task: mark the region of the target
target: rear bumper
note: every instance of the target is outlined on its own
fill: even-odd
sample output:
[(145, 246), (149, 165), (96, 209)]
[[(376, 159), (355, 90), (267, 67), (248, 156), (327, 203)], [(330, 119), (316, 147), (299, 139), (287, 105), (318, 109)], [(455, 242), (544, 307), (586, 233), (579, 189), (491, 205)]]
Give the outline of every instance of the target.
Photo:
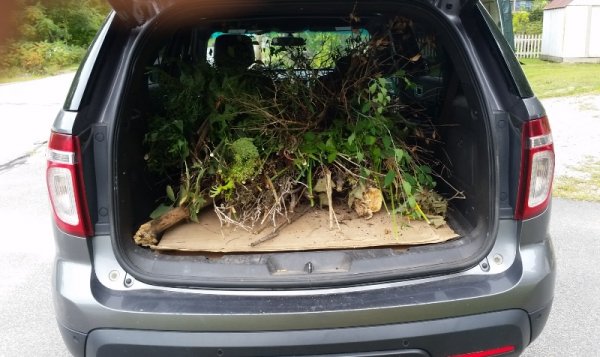
[[(389, 325), (336, 329), (246, 332), (200, 332), (133, 330), (99, 329), (78, 337), (86, 340), (85, 344), (75, 344), (76, 350), (71, 351), (77, 356), (95, 356), (130, 356), (134, 355), (153, 356), (285, 356), (298, 355), (313, 356), (318, 355), (361, 356), (395, 356), (410, 357), (447, 356), (452, 354), (479, 351), (509, 345), (515, 346), (515, 351), (502, 356), (518, 356), (524, 347), (530, 342), (530, 317), (522, 310), (503, 311), (463, 317)], [(72, 331), (62, 328), (63, 338), (73, 341)]]
[[(545, 324), (553, 297), (555, 274), (554, 256), (551, 243), (547, 239), (520, 246), (500, 241), (484, 262), (466, 271), (436, 277), (329, 289), (283, 290), (243, 290), (199, 289), (153, 286), (134, 279), (123, 271), (114, 258), (109, 237), (97, 237), (86, 240), (57, 235), (57, 240), (70, 239), (56, 259), (53, 293), (56, 313), (66, 344), (75, 356), (114, 355), (121, 353), (132, 355), (165, 355), (167, 350), (176, 355), (280, 355), (314, 355), (341, 354), (347, 356), (357, 352), (410, 350), (418, 356), (422, 349), (434, 357), (514, 344), (517, 354), (537, 336)], [(87, 251), (94, 252), (93, 265)]]

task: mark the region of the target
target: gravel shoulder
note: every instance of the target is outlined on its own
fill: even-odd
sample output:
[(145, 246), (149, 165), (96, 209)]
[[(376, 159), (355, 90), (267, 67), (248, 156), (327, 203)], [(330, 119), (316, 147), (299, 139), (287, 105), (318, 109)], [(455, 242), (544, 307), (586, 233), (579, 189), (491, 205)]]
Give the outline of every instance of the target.
[(545, 99), (541, 101), (545, 108), (551, 125), (556, 155), (555, 176), (577, 175), (570, 167), (578, 166), (591, 159), (596, 161), (600, 160), (600, 95), (590, 95), (588, 96), (579, 96)]

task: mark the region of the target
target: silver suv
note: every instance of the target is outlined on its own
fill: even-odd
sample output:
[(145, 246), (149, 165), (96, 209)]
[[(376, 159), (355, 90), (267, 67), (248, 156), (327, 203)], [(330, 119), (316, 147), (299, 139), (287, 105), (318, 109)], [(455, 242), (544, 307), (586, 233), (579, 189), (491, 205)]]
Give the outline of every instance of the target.
[[(532, 92), (510, 48), (481, 4), (473, 0), (342, 1), (274, 0), (227, 1), (174, 0), (109, 0), (114, 9), (100, 30), (76, 76), (67, 99), (54, 124), (49, 142), (47, 178), (54, 216), (54, 234), (57, 246), (53, 287), (56, 316), (65, 343), (74, 356), (326, 356), (517, 356), (541, 333), (551, 309), (555, 277), (554, 255), (548, 231), (554, 160), (552, 137), (544, 109)], [(219, 35), (244, 36), (260, 33), (324, 33), (341, 31), (360, 21), (361, 31), (374, 34), (395, 15), (409, 19), (423, 63), (414, 74), (410, 88), (397, 94), (428, 112), (442, 139), (432, 151), (448, 172), (438, 189), (443, 196), (456, 187), (465, 198), (450, 201), (446, 221), (460, 237), (445, 242), (404, 247), (226, 254), (181, 252), (167, 253), (136, 245), (132, 237), (164, 195), (165, 182), (147, 171), (145, 134), (157, 103), (153, 100), (158, 85), (150, 69), (157, 66), (177, 74), (168, 58), (177, 58), (180, 63), (215, 63), (221, 55), (213, 40)], [(249, 53), (238, 64), (257, 62), (258, 53)]]

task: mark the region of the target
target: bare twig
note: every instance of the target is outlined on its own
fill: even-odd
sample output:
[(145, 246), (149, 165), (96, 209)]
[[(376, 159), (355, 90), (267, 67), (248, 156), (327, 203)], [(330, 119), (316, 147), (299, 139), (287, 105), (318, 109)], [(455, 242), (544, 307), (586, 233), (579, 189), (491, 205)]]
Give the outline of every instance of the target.
[(205, 119), (198, 130), (197, 135), (198, 137), (193, 152), (196, 158), (199, 158), (199, 154), (201, 149), (205, 144), (206, 138), (208, 134), (209, 128), (209, 120)]
[(328, 201), (329, 215), (329, 222), (330, 230), (334, 229), (333, 228), (334, 221), (336, 225), (338, 230), (341, 230), (338, 220), (333, 207), (332, 190), (332, 185), (331, 172), (329, 169), (325, 168), (326, 184), (326, 192)]
[(303, 216), (307, 212), (310, 210), (310, 206), (303, 211), (295, 214), (287, 220), (283, 222), (278, 226), (270, 233), (250, 243), (250, 247), (254, 247), (270, 240), (278, 236), (282, 229), (287, 226), (294, 222)]

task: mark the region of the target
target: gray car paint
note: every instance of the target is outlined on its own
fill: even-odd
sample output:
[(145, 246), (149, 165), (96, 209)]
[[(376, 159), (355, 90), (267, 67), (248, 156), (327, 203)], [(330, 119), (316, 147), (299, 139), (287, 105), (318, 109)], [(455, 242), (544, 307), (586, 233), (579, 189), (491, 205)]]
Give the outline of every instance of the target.
[[(467, 270), (447, 275), (394, 282), (383, 282), (346, 287), (306, 290), (291, 289), (278, 291), (161, 287), (144, 283), (129, 275), (116, 259), (109, 235), (99, 235), (87, 240), (68, 235), (55, 228), (54, 233), (57, 245), (53, 284), (54, 302), (59, 323), (72, 331), (85, 333), (98, 328), (171, 330), (182, 331), (261, 331), (333, 328), (383, 325), (470, 315), (513, 309), (521, 309), (531, 314), (549, 308), (553, 297), (555, 270), (554, 254), (547, 230), (550, 214), (549, 210), (540, 216), (524, 222), (505, 219), (499, 220), (497, 237), (489, 254), (478, 264)], [(91, 67), (75, 80), (75, 94), (54, 124), (54, 131), (72, 133), (83, 91)], [(529, 118), (541, 117), (544, 112), (538, 99), (523, 99)], [(120, 97), (120, 83), (116, 81), (113, 97)], [(99, 35), (98, 46), (106, 34)], [(111, 117), (115, 112), (107, 112), (104, 116)], [(97, 52), (91, 51), (90, 57), (97, 56)]]

